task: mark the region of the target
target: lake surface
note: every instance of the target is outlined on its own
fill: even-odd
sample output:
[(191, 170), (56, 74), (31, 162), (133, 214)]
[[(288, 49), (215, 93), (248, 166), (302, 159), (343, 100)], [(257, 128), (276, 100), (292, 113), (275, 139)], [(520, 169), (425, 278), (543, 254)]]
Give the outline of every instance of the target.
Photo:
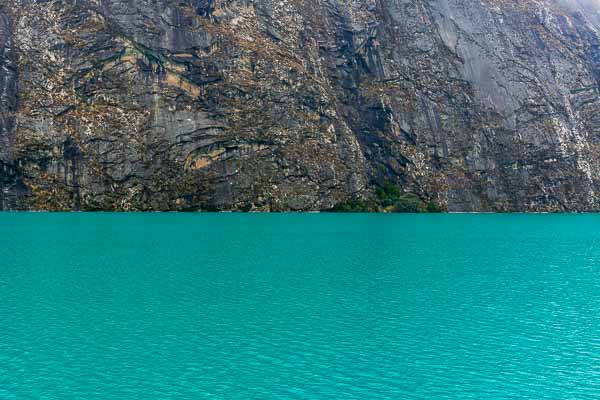
[(461, 215), (213, 214), (0, 214), (0, 399), (120, 400), (127, 399), (340, 399), (598, 399), (600, 395), (600, 215)]

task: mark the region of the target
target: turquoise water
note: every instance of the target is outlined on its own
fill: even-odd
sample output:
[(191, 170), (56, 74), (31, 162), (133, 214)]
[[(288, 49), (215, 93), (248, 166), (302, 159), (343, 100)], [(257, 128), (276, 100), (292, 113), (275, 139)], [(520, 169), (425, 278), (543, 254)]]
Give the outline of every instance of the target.
[(600, 397), (600, 215), (433, 215), (77, 214), (0, 214), (0, 399), (120, 399), (343, 399), (596, 399)]

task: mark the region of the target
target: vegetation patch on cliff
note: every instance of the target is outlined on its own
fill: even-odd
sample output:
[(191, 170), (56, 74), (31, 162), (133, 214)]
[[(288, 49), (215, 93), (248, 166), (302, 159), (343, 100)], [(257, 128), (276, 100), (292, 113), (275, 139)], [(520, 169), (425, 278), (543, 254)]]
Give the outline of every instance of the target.
[(415, 194), (403, 192), (399, 187), (392, 184), (385, 184), (377, 189), (375, 198), (369, 200), (355, 199), (343, 202), (338, 204), (329, 211), (333, 212), (348, 213), (375, 213), (379, 212), (384, 213), (437, 213), (445, 211), (435, 200), (424, 200)]

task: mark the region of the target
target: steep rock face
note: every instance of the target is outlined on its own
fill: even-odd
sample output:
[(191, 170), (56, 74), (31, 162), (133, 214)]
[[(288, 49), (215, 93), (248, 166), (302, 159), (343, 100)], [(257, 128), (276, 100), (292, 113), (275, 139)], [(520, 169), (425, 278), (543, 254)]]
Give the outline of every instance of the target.
[(600, 109), (598, 96), (600, 73), (598, 8), (593, 2), (546, 0), (483, 0), (476, 2), (461, 0), (186, 0), (0, 0), (0, 209), (120, 209), (145, 210), (206, 209), (320, 210), (350, 199), (369, 198), (378, 186), (390, 183), (456, 211), (525, 210), (598, 210)]
[(0, 11), (0, 210), (16, 206), (14, 199), (16, 193), (18, 189), (16, 185), (17, 181), (15, 174), (16, 171), (11, 154), (13, 135), (15, 132), (15, 123), (16, 101), (17, 96), (16, 87), (16, 70), (13, 63), (14, 54), (12, 40), (11, 23), (7, 15)]

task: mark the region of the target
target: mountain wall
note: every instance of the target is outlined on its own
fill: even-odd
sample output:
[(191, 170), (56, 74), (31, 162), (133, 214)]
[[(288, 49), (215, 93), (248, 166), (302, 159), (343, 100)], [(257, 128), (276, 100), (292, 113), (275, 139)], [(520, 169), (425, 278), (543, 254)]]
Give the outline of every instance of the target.
[(0, 0), (0, 209), (81, 210), (323, 210), (351, 200), (373, 198), (378, 188), (391, 185), (451, 211), (596, 211), (600, 209), (600, 68), (599, 3), (589, 0), (149, 0)]

